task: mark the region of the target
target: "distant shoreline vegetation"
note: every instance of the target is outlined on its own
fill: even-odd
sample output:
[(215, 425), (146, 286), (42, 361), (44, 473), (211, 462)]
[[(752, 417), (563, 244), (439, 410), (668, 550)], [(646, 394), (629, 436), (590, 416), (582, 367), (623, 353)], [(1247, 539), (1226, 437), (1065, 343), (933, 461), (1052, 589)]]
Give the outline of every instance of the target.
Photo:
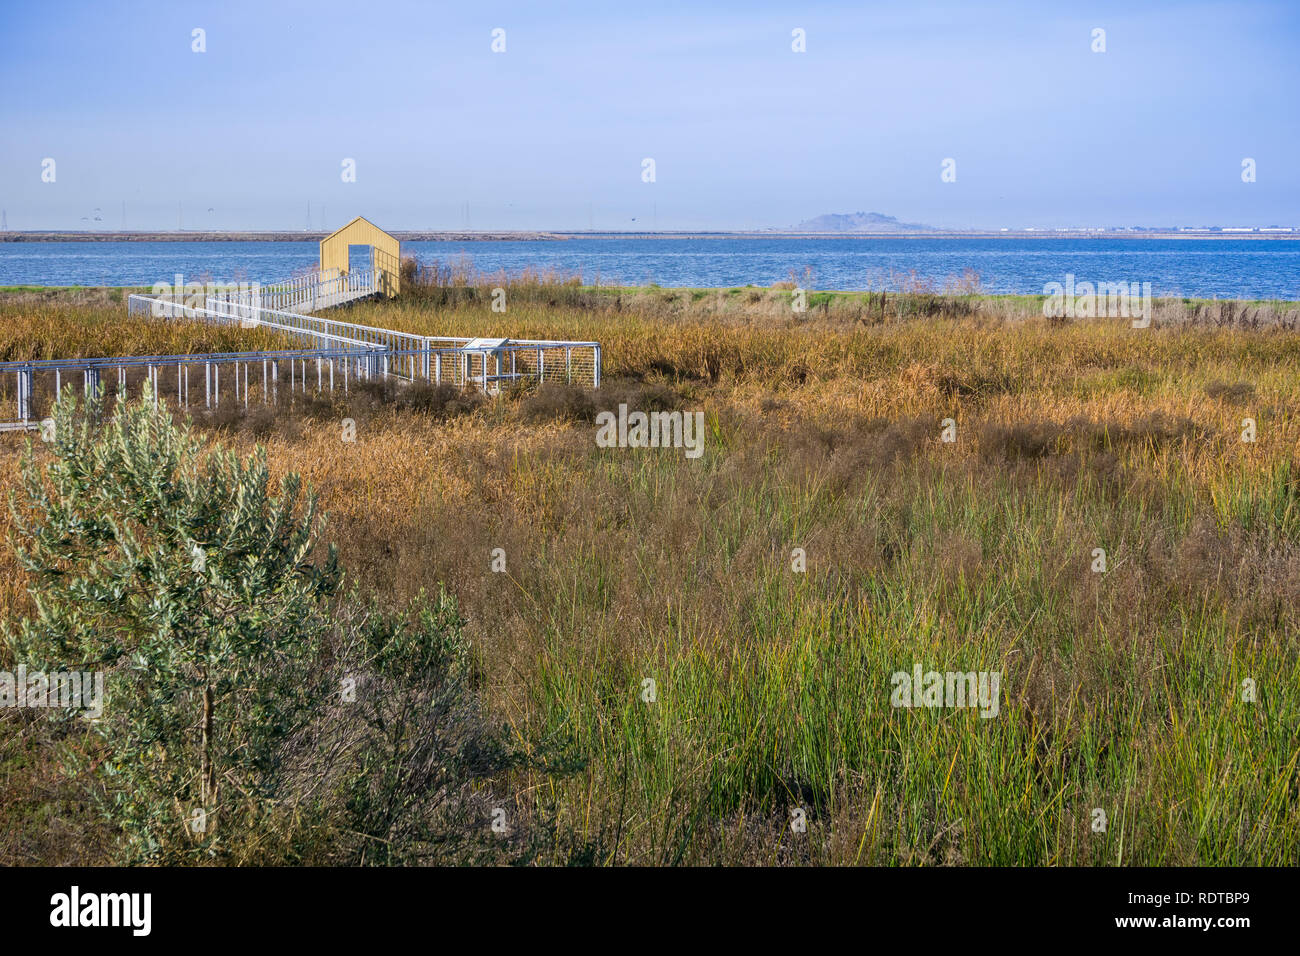
[[(450, 303), (474, 302), (498, 285), (516, 294), (522, 291), (544, 295), (562, 294), (565, 299), (590, 308), (609, 308), (667, 306), (689, 313), (708, 314), (720, 303), (760, 306), (773, 314), (790, 312), (795, 318), (883, 309), (886, 302), (906, 312), (922, 307), (930, 310), (949, 302), (968, 311), (1026, 318), (1041, 315), (1054, 298), (1054, 293), (993, 293), (977, 289), (966, 291), (919, 286), (876, 290), (807, 290), (805, 311), (791, 311), (791, 298), (798, 289), (795, 282), (778, 282), (773, 284), (707, 287), (605, 284), (591, 284), (553, 274), (530, 273), (523, 275), (461, 275), (449, 281), (412, 283), (404, 299), (425, 299), (432, 288)], [(1211, 313), (1223, 322), (1222, 309), (1238, 312), (1231, 324), (1240, 319), (1253, 326), (1278, 324), (1289, 329), (1300, 325), (1296, 299), (1154, 296), (1148, 293), (1146, 312), (1154, 309), (1161, 320), (1203, 322)], [(0, 305), (34, 301), (83, 305), (98, 303), (124, 304), (126, 294), (149, 294), (149, 286), (127, 285), (64, 285), (0, 285)], [(1249, 315), (1249, 310), (1282, 309), (1281, 322)], [(1046, 316), (1060, 321), (1074, 318), (1063, 314)], [(1107, 302), (1107, 293), (1103, 290), (1100, 302)]]

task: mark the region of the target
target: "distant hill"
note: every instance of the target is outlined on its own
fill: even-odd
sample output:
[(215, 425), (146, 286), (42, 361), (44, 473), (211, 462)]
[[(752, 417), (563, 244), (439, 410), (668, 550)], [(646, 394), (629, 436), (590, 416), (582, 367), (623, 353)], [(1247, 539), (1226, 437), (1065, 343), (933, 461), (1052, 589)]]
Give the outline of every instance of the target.
[(817, 233), (847, 233), (858, 232), (875, 233), (906, 232), (933, 232), (942, 231), (934, 227), (922, 224), (901, 222), (895, 217), (873, 212), (857, 212), (848, 214), (823, 214), (781, 231)]

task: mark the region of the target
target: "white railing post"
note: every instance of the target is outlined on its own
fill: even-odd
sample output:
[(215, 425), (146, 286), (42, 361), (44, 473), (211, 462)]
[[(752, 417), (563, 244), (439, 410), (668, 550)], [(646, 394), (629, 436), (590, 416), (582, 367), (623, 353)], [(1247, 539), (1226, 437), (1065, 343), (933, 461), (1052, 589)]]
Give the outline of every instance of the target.
[(31, 415), (32, 382), (33, 370), (29, 368), (17, 370), (17, 388), (18, 418), (24, 422), (28, 421)]

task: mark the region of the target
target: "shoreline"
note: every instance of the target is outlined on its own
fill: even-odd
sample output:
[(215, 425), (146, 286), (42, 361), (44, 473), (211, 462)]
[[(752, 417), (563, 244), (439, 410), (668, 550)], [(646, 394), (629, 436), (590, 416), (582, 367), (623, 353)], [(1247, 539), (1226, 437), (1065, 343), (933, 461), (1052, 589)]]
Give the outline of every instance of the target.
[[(53, 299), (76, 296), (116, 301), (130, 294), (151, 295), (151, 287), (138, 285), (74, 285), (62, 286), (40, 285), (0, 286), (0, 305), (34, 297)], [(789, 295), (790, 289), (759, 285), (706, 287), (674, 286), (584, 285), (577, 288), (582, 292), (611, 296), (643, 296), (654, 297), (708, 294), (724, 296), (745, 292), (754, 292), (773, 295)], [(891, 297), (931, 297), (949, 300), (1020, 303), (1032, 300), (1039, 304), (1052, 296), (1044, 293), (1008, 293), (908, 292), (884, 289), (884, 294)], [(1179, 302), (1189, 306), (1230, 303), (1242, 306), (1300, 306), (1300, 299), (1219, 298), (1170, 296), (1152, 296), (1152, 304)], [(882, 294), (880, 290), (829, 290), (808, 290), (811, 296), (824, 297), (828, 300), (873, 300)]]

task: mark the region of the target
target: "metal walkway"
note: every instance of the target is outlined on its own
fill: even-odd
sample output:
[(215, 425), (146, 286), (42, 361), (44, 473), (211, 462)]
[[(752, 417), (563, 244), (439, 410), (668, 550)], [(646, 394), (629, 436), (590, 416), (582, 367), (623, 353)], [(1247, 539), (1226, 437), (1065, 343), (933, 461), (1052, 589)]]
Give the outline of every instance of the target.
[(263, 307), (273, 310), (309, 313), (377, 295), (381, 292), (382, 276), (371, 270), (358, 270), (344, 274), (335, 269), (315, 271), (309, 274), (249, 290), (224, 292), (207, 298), (240, 307)]
[[(598, 389), (601, 375), (601, 346), (595, 342), (466, 338), (425, 336), (324, 318), (309, 312), (376, 293), (375, 274), (358, 272), (315, 282), (296, 279), (257, 289), (194, 297), (130, 295), (127, 314), (142, 318), (190, 320), (273, 330), (301, 343), (298, 349), (181, 355), (157, 355), (0, 362), (0, 431), (35, 429), (63, 390), (80, 384), (83, 393), (102, 386), (107, 393), (136, 391), (156, 401), (173, 393), (182, 409), (199, 402), (189, 383), (202, 381), (204, 408), (220, 408), (223, 396), (248, 408), (250, 402), (277, 403), (280, 393), (349, 391), (352, 382), (385, 379), (495, 391), (529, 381), (565, 382)], [(289, 304), (304, 311), (288, 311)]]

